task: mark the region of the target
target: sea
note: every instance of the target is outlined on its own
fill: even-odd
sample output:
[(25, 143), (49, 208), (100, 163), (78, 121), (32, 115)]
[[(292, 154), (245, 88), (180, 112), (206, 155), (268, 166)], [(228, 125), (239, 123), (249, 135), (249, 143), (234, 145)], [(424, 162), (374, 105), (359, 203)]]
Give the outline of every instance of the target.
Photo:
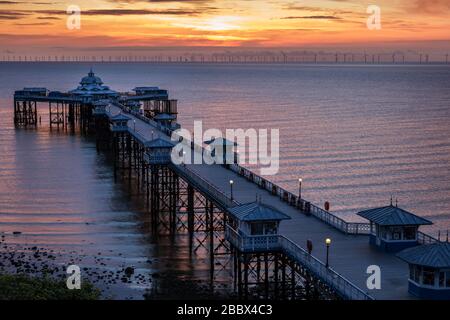
[[(159, 290), (159, 296), (169, 298), (198, 291), (198, 285), (207, 290), (209, 278), (207, 256), (190, 254), (186, 240), (181, 235), (179, 240), (155, 238), (151, 233), (148, 211), (141, 195), (124, 181), (115, 182), (111, 165), (105, 154), (96, 152), (95, 141), (89, 137), (48, 129), (48, 105), (40, 104), (38, 112), (43, 121), (34, 129), (15, 129), (13, 121), (13, 92), (24, 87), (42, 87), (63, 92), (74, 89), (91, 68), (110, 88), (121, 92), (130, 91), (137, 86), (156, 86), (168, 90), (171, 98), (178, 99), (178, 121), (185, 128), (192, 129), (195, 121), (202, 121), (204, 129), (279, 129), (280, 160), (278, 173), (266, 178), (293, 192), (298, 193), (298, 179), (302, 178), (302, 197), (322, 207), (327, 200), (332, 213), (351, 221), (361, 221), (356, 214), (359, 210), (388, 205), (391, 200), (402, 208), (433, 221), (433, 225), (422, 228), (429, 234), (444, 237), (450, 227), (450, 65), (384, 65), (224, 64), (86, 63), (0, 62), (0, 234), (7, 235), (7, 243), (19, 250), (30, 245), (70, 254), (70, 260), (85, 265), (103, 264), (114, 271), (133, 266), (136, 274), (146, 275), (132, 281), (123, 280), (104, 289), (111, 298), (140, 299), (147, 290)], [(182, 288), (180, 293), (172, 291), (174, 287)], [(249, 165), (254, 171), (259, 166)]]

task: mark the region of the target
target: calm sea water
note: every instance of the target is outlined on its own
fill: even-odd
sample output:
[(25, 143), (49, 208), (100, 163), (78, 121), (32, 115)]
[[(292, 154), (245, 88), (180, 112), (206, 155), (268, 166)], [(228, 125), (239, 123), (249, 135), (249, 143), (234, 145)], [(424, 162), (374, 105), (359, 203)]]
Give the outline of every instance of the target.
[[(159, 86), (170, 90), (171, 97), (179, 99), (179, 119), (183, 126), (192, 128), (194, 120), (203, 120), (204, 128), (276, 128), (280, 130), (281, 158), (279, 174), (268, 178), (296, 193), (298, 177), (303, 177), (303, 197), (319, 205), (329, 200), (333, 212), (353, 221), (358, 210), (388, 204), (391, 195), (398, 199), (399, 206), (433, 220), (435, 224), (427, 229), (431, 234), (450, 229), (450, 66), (328, 66), (274, 65), (164, 65), (135, 63), (131, 64), (93, 64), (94, 70), (112, 89), (126, 91), (138, 86)], [(93, 255), (99, 249), (114, 250), (118, 262), (140, 264), (145, 271), (154, 272), (156, 267), (145, 262), (149, 257), (160, 261), (161, 270), (171, 269), (182, 278), (204, 277), (205, 263), (189, 259), (183, 245), (156, 245), (151, 241), (145, 209), (134, 194), (121, 184), (114, 184), (111, 168), (101, 154), (96, 153), (95, 144), (85, 138), (47, 131), (46, 106), (39, 111), (43, 114), (43, 125), (37, 130), (14, 130), (12, 92), (25, 86), (42, 86), (54, 90), (66, 91), (75, 87), (81, 77), (87, 73), (92, 64), (79, 63), (36, 64), (2, 63), (0, 71), (0, 232), (22, 231), (23, 235), (14, 241), (38, 243), (45, 246), (80, 248)]]

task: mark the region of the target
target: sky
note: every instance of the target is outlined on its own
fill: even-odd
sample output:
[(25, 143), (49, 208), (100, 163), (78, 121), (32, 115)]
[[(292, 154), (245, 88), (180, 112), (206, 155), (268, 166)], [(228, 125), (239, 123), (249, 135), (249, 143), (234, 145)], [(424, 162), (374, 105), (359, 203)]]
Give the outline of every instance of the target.
[[(29, 52), (53, 53), (74, 52), (113, 52), (165, 48), (224, 48), (328, 48), (334, 50), (338, 48), (404, 48), (421, 50), (423, 48), (443, 51), (450, 50), (450, 0), (325, 0), (294, 1), (288, 0), (136, 0), (72, 0), (68, 1), (34, 0), (0, 0), (0, 50), (5, 54), (23, 54)], [(370, 15), (367, 11), (368, 6), (376, 4), (381, 10), (381, 30), (369, 30), (366, 23)], [(66, 20), (74, 18), (67, 14), (67, 10), (72, 4), (81, 8), (79, 29), (68, 29)]]

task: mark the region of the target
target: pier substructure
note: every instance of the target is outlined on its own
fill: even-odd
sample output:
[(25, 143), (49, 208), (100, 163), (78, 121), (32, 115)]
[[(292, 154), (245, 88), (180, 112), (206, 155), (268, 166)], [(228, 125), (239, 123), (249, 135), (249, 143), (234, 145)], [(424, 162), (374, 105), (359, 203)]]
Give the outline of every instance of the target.
[(89, 103), (82, 103), (76, 105), (75, 110), (79, 111), (78, 120), (80, 131), (81, 133), (85, 135), (93, 131), (90, 125), (94, 123), (92, 120), (92, 115), (93, 105)]
[[(230, 245), (225, 239), (226, 214), (215, 201), (196, 189), (187, 179), (183, 179), (168, 164), (159, 162), (159, 158), (153, 158), (142, 142), (138, 140), (128, 131), (117, 131), (111, 132), (115, 179), (119, 172), (130, 182), (134, 177), (138, 184), (138, 190), (144, 190), (151, 219), (151, 225), (153, 236), (169, 236), (173, 238), (177, 235), (188, 234), (190, 253), (196, 255), (203, 256), (208, 258), (212, 279), (217, 274), (225, 270), (231, 271), (231, 264)], [(105, 130), (107, 125), (97, 118), (96, 123), (96, 131), (99, 139), (106, 134), (97, 126), (102, 126)]]
[[(133, 159), (133, 147), (134, 145), (131, 137), (128, 132), (125, 131), (121, 132), (111, 132), (112, 139), (111, 143), (112, 147), (113, 162), (114, 170), (114, 178), (116, 182), (117, 180), (118, 172), (120, 172), (127, 175), (130, 183), (131, 183), (132, 172), (133, 166), (132, 167)], [(97, 147), (100, 148), (100, 146)]]
[(248, 299), (266, 299), (289, 300), (340, 300), (341, 298), (336, 292), (302, 265), (281, 251), (251, 252), (243, 252), (232, 246), (233, 256), (233, 264), (234, 286), (238, 294), (239, 298)]
[(50, 128), (54, 128), (52, 127), (55, 126), (59, 129), (60, 127), (65, 128), (66, 121), (65, 123), (66, 104), (63, 102), (51, 102), (50, 100), (49, 105), (49, 118)]
[(149, 170), (150, 206), (150, 210), (152, 230), (154, 234), (165, 234), (175, 235), (177, 222), (177, 205), (179, 194), (178, 176), (171, 171), (166, 165), (149, 165)]
[[(95, 132), (96, 146), (97, 152), (103, 150), (105, 151), (110, 150), (111, 146), (111, 134), (109, 126), (109, 119), (105, 116), (97, 116), (94, 118), (95, 124)], [(71, 120), (70, 121), (71, 116), (70, 113), (71, 107), (69, 104), (69, 124)], [(72, 113), (72, 117), (74, 116)], [(73, 108), (72, 111), (73, 113)]]
[(15, 126), (23, 127), (32, 126), (37, 126), (37, 105), (36, 101), (26, 100), (18, 100), (14, 99), (14, 122)]
[(224, 236), (226, 214), (215, 203), (193, 187), (189, 182), (183, 179), (167, 165), (148, 165), (148, 182), (152, 228), (153, 234), (174, 236), (178, 234), (187, 234), (189, 238), (189, 253), (206, 257), (209, 263), (211, 280), (219, 273), (227, 269), (231, 264), (230, 247)]

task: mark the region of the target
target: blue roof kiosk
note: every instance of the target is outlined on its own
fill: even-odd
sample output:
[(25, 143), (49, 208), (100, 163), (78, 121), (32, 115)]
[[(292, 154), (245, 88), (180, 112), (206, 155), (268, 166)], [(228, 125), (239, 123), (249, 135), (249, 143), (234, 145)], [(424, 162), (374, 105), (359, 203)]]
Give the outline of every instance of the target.
[(413, 295), (422, 299), (435, 300), (450, 300), (450, 243), (446, 242), (437, 242), (432, 244), (423, 245), (407, 249), (397, 254), (398, 257), (409, 264), (410, 273), (408, 290)]
[(163, 165), (171, 163), (171, 156), (172, 148), (176, 145), (170, 141), (159, 138), (153, 139), (155, 140), (147, 141), (144, 145), (146, 150), (144, 154), (144, 161), (149, 164), (156, 165)]
[(370, 221), (370, 244), (386, 252), (398, 252), (407, 248), (413, 247), (418, 245), (418, 232), (419, 226), (432, 224), (432, 222), (411, 213), (396, 206), (391, 205), (384, 207), (371, 209), (359, 212), (358, 215)]
[(257, 202), (251, 202), (227, 209), (231, 219), (231, 225), (227, 225), (226, 234), (226, 239), (230, 241), (233, 245), (243, 252), (259, 252), (279, 249), (278, 236), (278, 232), (280, 221), (290, 219), (291, 217), (268, 205)]
[(124, 132), (128, 131), (128, 121), (132, 119), (131, 118), (121, 113), (115, 115), (110, 118), (110, 127), (111, 131), (116, 132)]

